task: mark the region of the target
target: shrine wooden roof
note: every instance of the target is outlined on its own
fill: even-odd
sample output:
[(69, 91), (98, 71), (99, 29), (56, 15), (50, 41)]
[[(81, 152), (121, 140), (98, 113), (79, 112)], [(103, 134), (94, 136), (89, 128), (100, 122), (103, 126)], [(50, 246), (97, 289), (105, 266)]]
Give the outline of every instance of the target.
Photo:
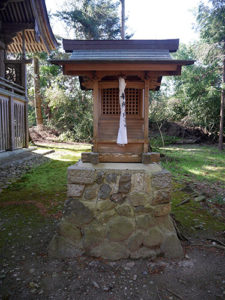
[(71, 53), (70, 59), (58, 60), (51, 60), (52, 64), (63, 65), (63, 74), (70, 75), (79, 76), (80, 80), (81, 88), (88, 89), (92, 89), (92, 83), (87, 81), (94, 76), (101, 78), (105, 76), (117, 76), (122, 73), (128, 76), (139, 76), (139, 78), (143, 78), (143, 73), (145, 77), (150, 76), (152, 81), (156, 84), (150, 88), (154, 90), (160, 89), (159, 88), (162, 76), (180, 75), (182, 66), (194, 64), (194, 60), (177, 60), (172, 57), (170, 53), (177, 51), (179, 44), (179, 39), (173, 39), (169, 40), (63, 40), (63, 46), (65, 51)]
[(64, 65), (69, 64), (76, 64), (89, 63), (88, 70), (93, 70), (95, 63), (114, 63), (118, 62), (123, 64), (127, 62), (132, 63), (137, 63), (166, 64), (189, 65), (195, 62), (192, 60), (176, 60), (171, 57), (170, 52), (176, 52), (180, 43), (178, 39), (164, 40), (67, 40), (63, 39), (63, 45), (65, 52), (72, 52), (70, 58), (65, 60), (53, 60), (52, 63)]
[(117, 49), (115, 50), (123, 49), (154, 50), (152, 49), (159, 50), (167, 50), (170, 52), (176, 52), (178, 48), (179, 44), (179, 39), (159, 40), (75, 40), (63, 39), (63, 47), (66, 52), (72, 52), (75, 50), (108, 50)]
[(153, 49), (149, 50), (129, 49), (118, 49), (108, 50), (103, 49), (105, 50), (74, 50), (71, 55), (70, 60), (75, 61), (115, 61), (139, 61), (170, 60), (172, 59), (168, 50), (157, 50)]
[(46, 8), (45, 1), (43, 0), (1, 0), (0, 5), (0, 20), (2, 25), (0, 31), (0, 38), (1, 46), (6, 45), (8, 51), (14, 53), (18, 53), (22, 52), (22, 32), (24, 29), (25, 37), (25, 47), (27, 52), (43, 52), (41, 51), (49, 52), (57, 47), (57, 42), (55, 38), (50, 25)]

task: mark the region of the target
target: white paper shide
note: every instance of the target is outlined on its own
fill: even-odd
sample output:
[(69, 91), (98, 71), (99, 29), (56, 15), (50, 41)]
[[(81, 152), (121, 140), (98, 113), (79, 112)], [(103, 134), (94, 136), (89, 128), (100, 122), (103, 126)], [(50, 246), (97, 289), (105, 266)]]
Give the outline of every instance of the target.
[(126, 108), (125, 91), (126, 83), (124, 78), (120, 77), (119, 80), (119, 92), (120, 110), (121, 110), (120, 117), (120, 121), (118, 134), (117, 139), (117, 144), (122, 145), (124, 145), (128, 143), (127, 139), (127, 135), (126, 116)]

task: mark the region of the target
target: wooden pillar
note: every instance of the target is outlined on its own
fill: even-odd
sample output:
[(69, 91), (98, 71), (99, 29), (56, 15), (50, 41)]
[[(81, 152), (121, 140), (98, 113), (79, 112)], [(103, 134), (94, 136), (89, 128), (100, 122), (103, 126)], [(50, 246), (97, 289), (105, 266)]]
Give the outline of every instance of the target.
[(149, 140), (148, 136), (149, 132), (149, 117), (148, 119), (149, 113), (149, 79), (147, 79), (145, 80), (144, 95), (144, 147), (143, 152), (148, 152)]
[(6, 78), (5, 77), (5, 50), (0, 50), (0, 77)]
[(15, 143), (14, 145), (15, 138), (15, 134), (14, 117), (14, 103), (13, 98), (11, 95), (9, 98), (9, 150), (13, 151), (15, 148)]
[(22, 85), (25, 89), (25, 94), (27, 97), (27, 80), (26, 63), (25, 61), (26, 59), (25, 41), (25, 33), (23, 29), (22, 36), (22, 57), (21, 72), (22, 78), (21, 83), (22, 81)]
[(24, 126), (25, 130), (24, 143), (24, 147), (27, 148), (29, 147), (29, 131), (28, 116), (28, 100), (26, 96), (26, 100), (27, 100), (24, 104)]
[(28, 114), (28, 107), (27, 88), (27, 73), (26, 64), (25, 60), (26, 60), (25, 36), (25, 32), (23, 29), (22, 36), (22, 58), (23, 62), (21, 65), (22, 83), (23, 88), (24, 86), (25, 91), (25, 95), (26, 101), (24, 104), (24, 131), (25, 129), (24, 136), (24, 147), (27, 148), (29, 147), (29, 133)]
[(98, 80), (94, 80), (93, 89), (93, 152), (98, 152), (97, 142), (98, 136), (98, 122), (99, 116), (98, 111), (99, 101), (99, 87)]

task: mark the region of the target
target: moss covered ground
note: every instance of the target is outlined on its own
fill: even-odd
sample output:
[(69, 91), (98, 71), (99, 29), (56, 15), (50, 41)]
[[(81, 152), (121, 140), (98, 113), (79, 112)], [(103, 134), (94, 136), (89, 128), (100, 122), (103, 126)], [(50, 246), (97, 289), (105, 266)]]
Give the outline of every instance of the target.
[[(223, 211), (225, 207), (225, 151), (221, 152), (215, 147), (211, 146), (191, 145), (183, 145), (181, 146), (169, 146), (159, 149), (164, 156), (162, 160), (162, 165), (172, 173), (173, 177), (172, 208), (172, 212), (179, 223), (185, 232), (192, 233), (207, 231), (212, 233), (225, 230), (225, 219), (223, 214), (217, 212)], [(212, 207), (215, 207), (217, 213), (212, 213)], [(204, 198), (204, 201), (198, 201), (199, 197)], [(179, 205), (182, 201), (187, 200), (185, 204)]]
[(67, 167), (75, 163), (80, 157), (80, 153), (88, 149), (81, 149), (78, 146), (78, 149), (66, 149), (54, 148), (55, 153), (48, 155), (49, 161), (31, 170), (16, 182), (12, 184), (0, 194), (0, 221), (1, 225), (0, 238), (0, 247), (7, 244), (9, 246), (16, 242), (19, 239), (28, 239), (46, 223), (52, 223), (57, 219), (61, 217), (61, 213), (66, 196), (67, 188)]

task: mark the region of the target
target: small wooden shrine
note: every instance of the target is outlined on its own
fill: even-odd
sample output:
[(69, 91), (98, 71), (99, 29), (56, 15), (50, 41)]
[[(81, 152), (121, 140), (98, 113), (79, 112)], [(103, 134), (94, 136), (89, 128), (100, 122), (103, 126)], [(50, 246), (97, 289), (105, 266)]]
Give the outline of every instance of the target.
[[(82, 157), (82, 161), (95, 163), (102, 162), (140, 162), (149, 163), (159, 159), (148, 153), (149, 145), (148, 135), (149, 125), (148, 115), (149, 113), (149, 90), (155, 91), (159, 90), (162, 78), (161, 76), (180, 75), (182, 66), (193, 64), (192, 60), (174, 60), (169, 53), (174, 52), (178, 49), (179, 41), (177, 38), (172, 40), (63, 40), (63, 44), (65, 52), (72, 52), (70, 59), (66, 60), (52, 61), (52, 63), (62, 65), (64, 74), (75, 76), (79, 76), (81, 89), (88, 90), (93, 90), (94, 113), (93, 148), (93, 153), (83, 153)], [(117, 137), (120, 121), (119, 78), (124, 78), (126, 85), (125, 93), (126, 115), (127, 143), (122, 146), (117, 144)]]
[(183, 250), (170, 217), (171, 205), (171, 174), (158, 163), (160, 154), (148, 152), (148, 136), (149, 90), (158, 90), (163, 75), (180, 75), (182, 65), (192, 64), (194, 61), (173, 60), (169, 52), (175, 52), (178, 47), (178, 40), (157, 41), (153, 40), (120, 40), (82, 41), (64, 40), (64, 49), (68, 52), (72, 52), (71, 59), (53, 62), (63, 66), (63, 74), (79, 76), (81, 88), (93, 90), (94, 110), (94, 122), (93, 153), (82, 153), (82, 160), (68, 168), (67, 200), (65, 204), (65, 211), (56, 233), (49, 245), (48, 252), (50, 256), (58, 258), (75, 257), (83, 254), (103, 259), (114, 260), (130, 258), (134, 259), (151, 257), (153, 259), (159, 255), (163, 255), (169, 258), (182, 258), (184, 254)]

